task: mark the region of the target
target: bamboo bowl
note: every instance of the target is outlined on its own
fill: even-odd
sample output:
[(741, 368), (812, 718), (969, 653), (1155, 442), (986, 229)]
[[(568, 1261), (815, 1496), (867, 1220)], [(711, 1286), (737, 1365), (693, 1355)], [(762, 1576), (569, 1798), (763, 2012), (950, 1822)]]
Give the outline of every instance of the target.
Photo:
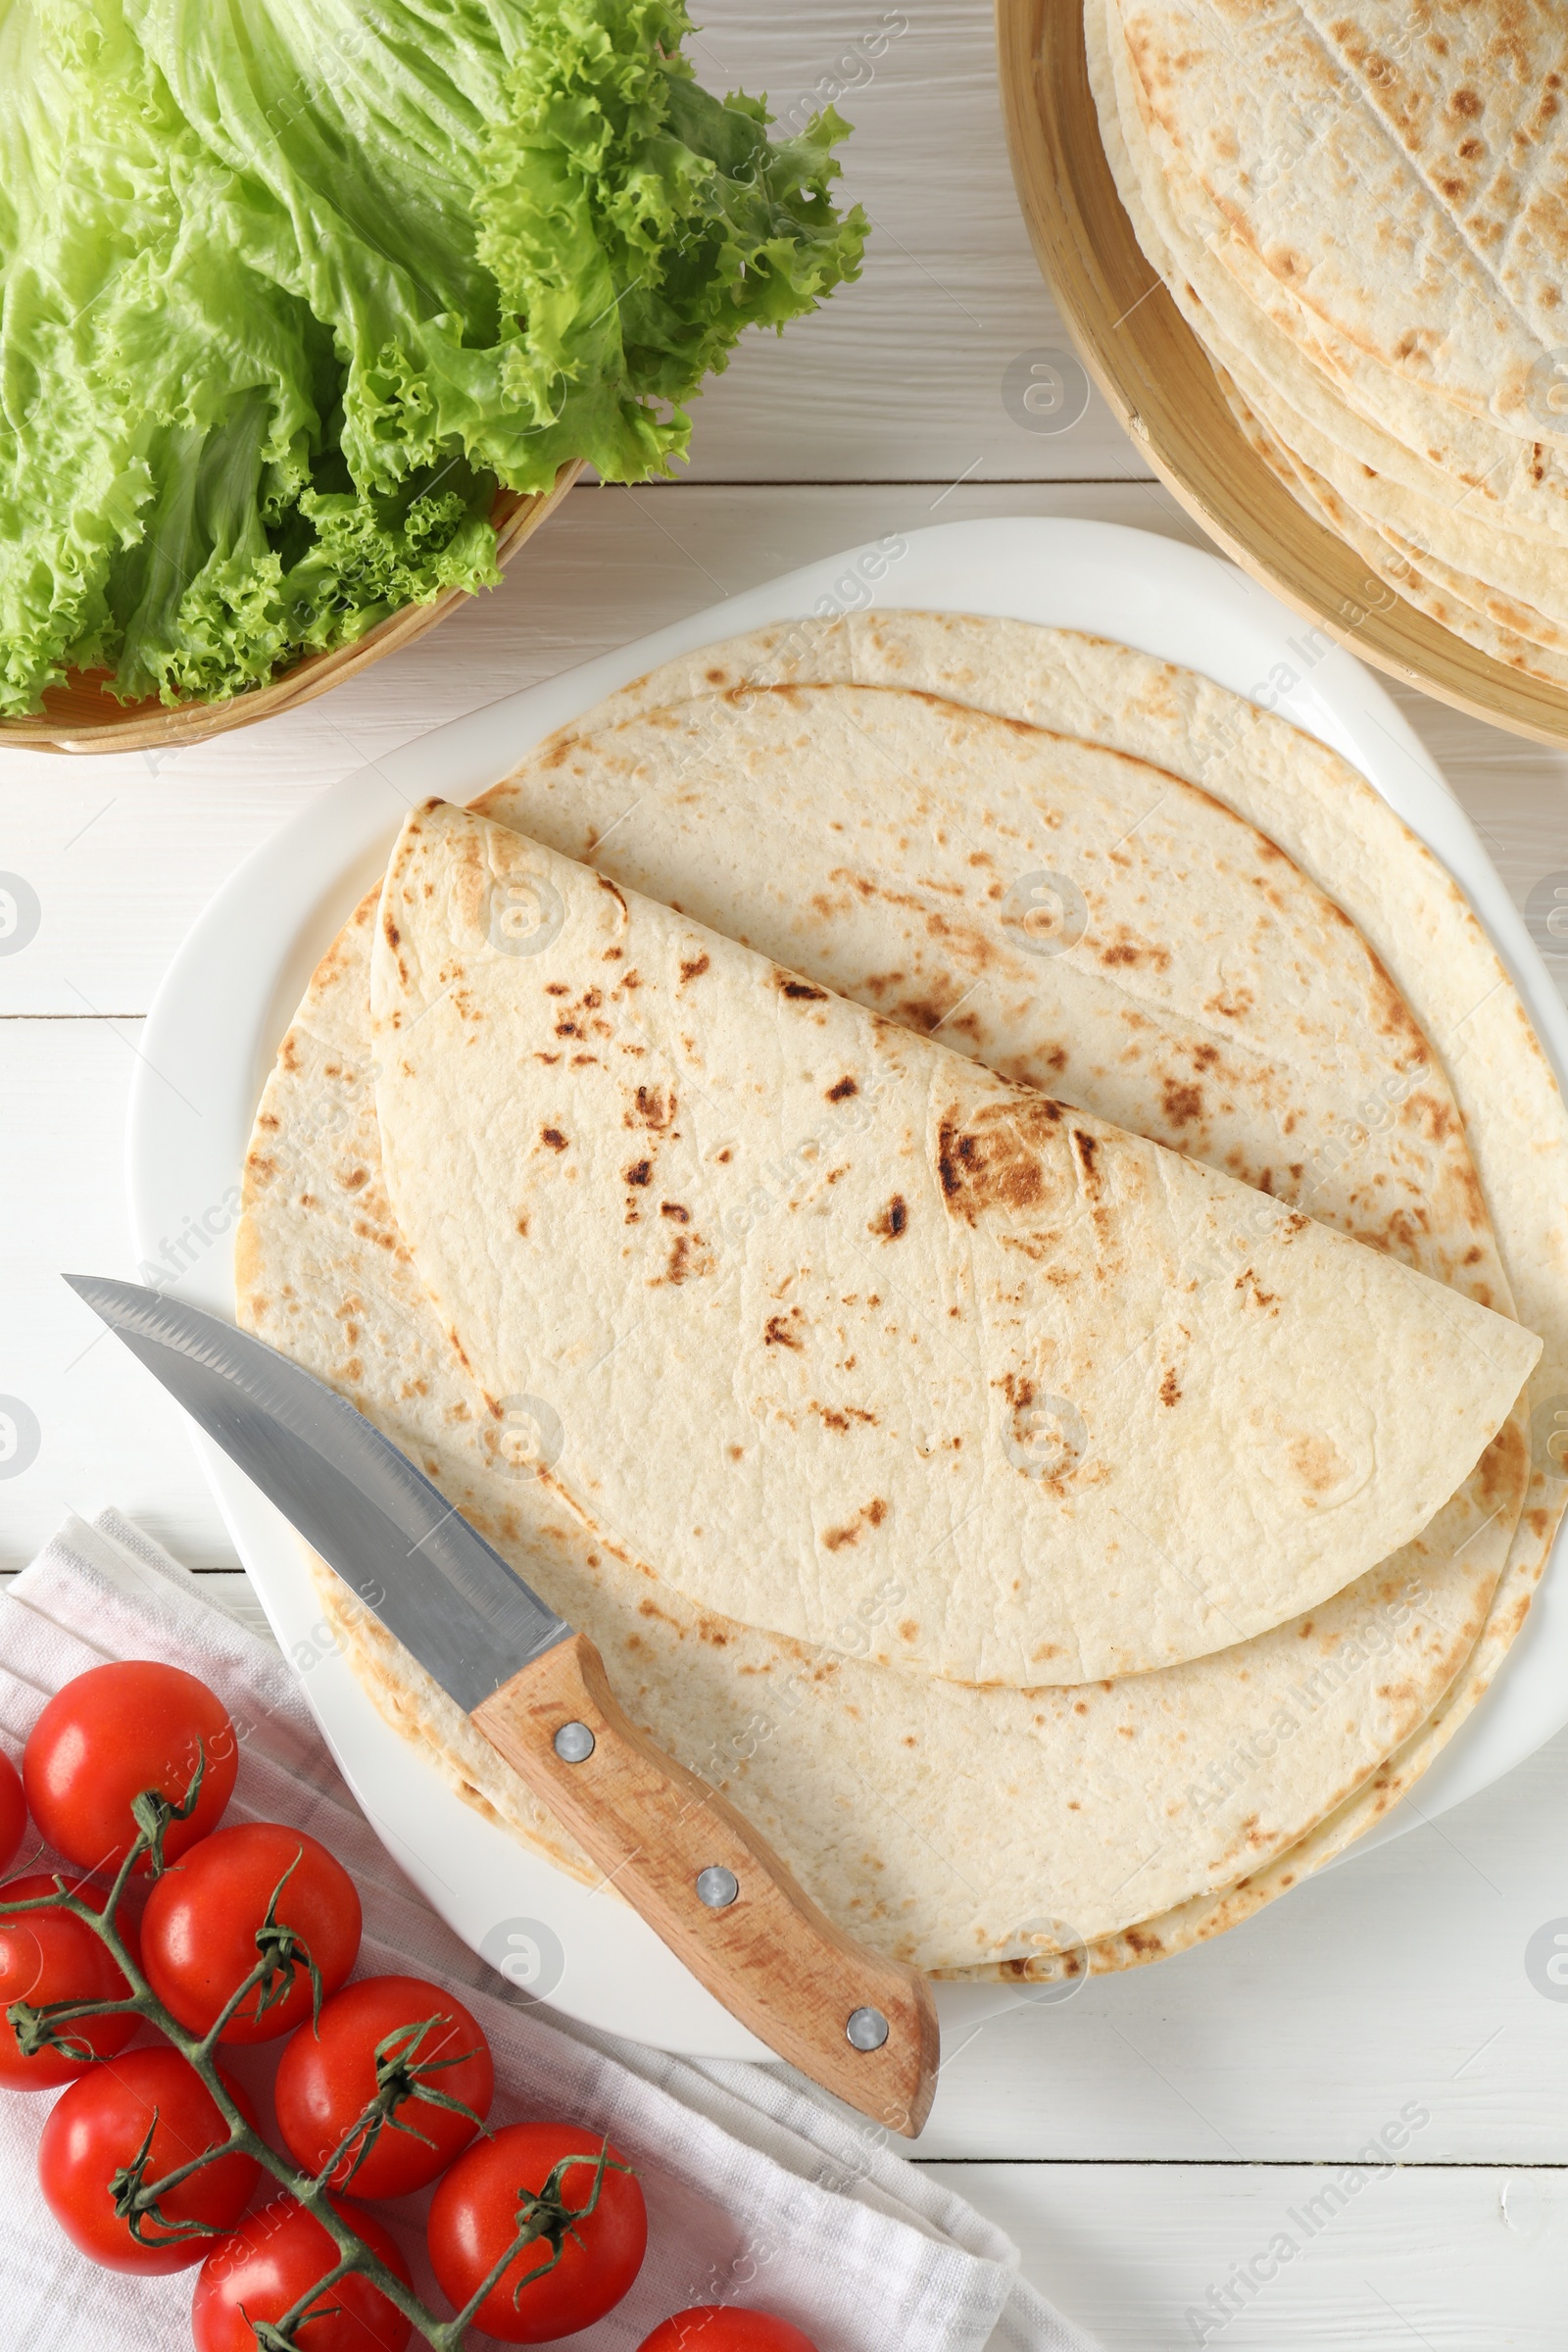
[(996, 0), (1001, 81), (1013, 178), (1040, 265), (1084, 364), (1119, 419), (1183, 507), (1240, 566), (1360, 658), (1458, 710), (1541, 743), (1568, 745), (1568, 693), (1525, 674), (1466, 644), (1370, 573), (1359, 556), (1296, 503), (1250, 446), (1224, 400), (1205, 352), (1138, 245), (1103, 152), (1086, 63), (1082, 0)]
[[(218, 703), (190, 702), (167, 707), (154, 698), (127, 705), (117, 703), (96, 676), (82, 676), (45, 694), (43, 711), (37, 716), (0, 719), (0, 746), (74, 754), (170, 750), (270, 717), (309, 702), (417, 639), (467, 599), (469, 592), (454, 587), (424, 605), (409, 605), (386, 618), (354, 644), (307, 656), (264, 684)], [(581, 460), (563, 467), (550, 491), (534, 494), (501, 493), (494, 509), (498, 563), (504, 566), (562, 501), (582, 470)]]

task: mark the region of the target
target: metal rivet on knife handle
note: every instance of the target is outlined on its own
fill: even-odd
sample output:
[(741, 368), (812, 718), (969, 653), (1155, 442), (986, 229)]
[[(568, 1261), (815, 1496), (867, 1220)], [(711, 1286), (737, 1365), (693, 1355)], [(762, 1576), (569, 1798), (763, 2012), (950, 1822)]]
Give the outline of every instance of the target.
[(562, 1760), (571, 1764), (581, 1763), (593, 1754), (596, 1744), (595, 1736), (589, 1727), (581, 1721), (569, 1721), (559, 1728), (554, 1737), (554, 1750)]
[[(660, 1747), (617, 1704), (602, 1657), (580, 1633), (546, 1647), (470, 1712), (475, 1728), (550, 1807), (568, 1833), (700, 1982), (774, 2052), (859, 2112), (913, 2138), (931, 2107), (939, 2059), (939, 2028), (930, 1988), (915, 1969), (857, 1942), (823, 1914), (792, 1878), (784, 1862), (720, 1793)], [(564, 1728), (582, 1724), (595, 1738), (593, 1760), (582, 1769), (564, 1769), (556, 1742)]]

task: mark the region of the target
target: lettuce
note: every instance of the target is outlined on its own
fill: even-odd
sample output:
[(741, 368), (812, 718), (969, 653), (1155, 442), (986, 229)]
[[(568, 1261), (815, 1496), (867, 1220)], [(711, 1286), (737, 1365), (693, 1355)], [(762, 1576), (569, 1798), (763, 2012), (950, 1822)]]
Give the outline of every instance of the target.
[(771, 142), (763, 103), (703, 90), (679, 49), (690, 24), (676, 0), (0, 0), (0, 712), (36, 710), (42, 691), (74, 670), (106, 669), (121, 696), (223, 698), (309, 650), (351, 641), (398, 606), (495, 581), (494, 493), (546, 489), (564, 463), (586, 458), (611, 481), (667, 471), (689, 443), (688, 402), (751, 323), (781, 327), (858, 270), (866, 223), (832, 204), (833, 148), (848, 128), (830, 110), (796, 139)]

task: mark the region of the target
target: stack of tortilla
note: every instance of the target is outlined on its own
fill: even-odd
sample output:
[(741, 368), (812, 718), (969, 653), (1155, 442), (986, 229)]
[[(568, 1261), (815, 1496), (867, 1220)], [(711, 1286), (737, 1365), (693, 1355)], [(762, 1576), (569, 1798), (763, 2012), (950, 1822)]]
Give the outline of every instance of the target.
[(1344, 538), (1393, 589), (1473, 646), (1536, 678), (1568, 683), (1568, 331), (1560, 292), (1568, 247), (1568, 131), (1560, 102), (1562, 22), (1550, 0), (1392, 9), (1376, 0), (1258, 7), (1253, 0), (1084, 0), (1090, 72), (1106, 156), (1139, 242), (1206, 350), (1251, 444), (1303, 507)]
[[(1230, 1926), (1334, 1855), (1408, 1788), (1487, 1689), (1526, 1614), (1565, 1499), (1549, 1440), (1568, 1382), (1568, 1117), (1516, 994), (1448, 876), (1337, 755), (1200, 678), (1102, 641), (1007, 622), (896, 613), (779, 627), (672, 664), (576, 721), (475, 806), (422, 812), (315, 975), (258, 1112), (238, 1256), (241, 1318), (366, 1409), (604, 1653), (618, 1696), (663, 1745), (732, 1795), (841, 1925), (936, 1973), (1048, 1976), (1157, 1957)], [(597, 1874), (419, 1669), (323, 1569), (322, 1603), (376, 1702), (467, 1795), (567, 1870)]]

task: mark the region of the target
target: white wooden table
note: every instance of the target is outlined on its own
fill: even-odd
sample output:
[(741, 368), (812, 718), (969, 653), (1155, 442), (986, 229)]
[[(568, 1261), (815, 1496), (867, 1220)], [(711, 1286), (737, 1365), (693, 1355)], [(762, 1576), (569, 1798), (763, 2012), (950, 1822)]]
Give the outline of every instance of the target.
[[(336, 776), (443, 720), (805, 561), (929, 518), (1015, 514), (1092, 515), (1191, 539), (1197, 535), (1096, 401), (1070, 432), (1040, 433), (1004, 401), (1008, 364), (1062, 341), (1015, 209), (1004, 149), (986, 0), (708, 2), (698, 69), (716, 87), (765, 88), (782, 116), (833, 95), (857, 126), (845, 177), (877, 225), (863, 280), (777, 343), (756, 338), (699, 405), (695, 462), (677, 486), (577, 490), (500, 589), (402, 656), (300, 713), (160, 760), (0, 755), (0, 869), (24, 875), (42, 904), (36, 939), (0, 964), (0, 1391), (25, 1399), (42, 1425), (36, 1463), (0, 1487), (0, 1569), (20, 1567), (64, 1513), (119, 1501), (189, 1563), (241, 1582), (181, 1427), (117, 1348), (101, 1346), (57, 1277), (62, 1266), (132, 1271), (121, 1164), (124, 1103), (150, 993), (202, 905), (251, 849)], [(1013, 2233), (1031, 2277), (1115, 2352), (1223, 2341), (1227, 2351), (1559, 2352), (1568, 2339), (1568, 2010), (1526, 1977), (1526, 1944), (1568, 1908), (1568, 1734), (1502, 1785), (1366, 1860), (1346, 1864), (1217, 1945), (1051, 2007), (1013, 2006), (950, 2053), (921, 2155)], [(1517, 900), (1568, 864), (1568, 762), (1410, 697), (1407, 711), (1487, 840)], [(1401, 2114), (1410, 2130), (1403, 2160), (1379, 2176), (1353, 2170), (1356, 2151)]]

